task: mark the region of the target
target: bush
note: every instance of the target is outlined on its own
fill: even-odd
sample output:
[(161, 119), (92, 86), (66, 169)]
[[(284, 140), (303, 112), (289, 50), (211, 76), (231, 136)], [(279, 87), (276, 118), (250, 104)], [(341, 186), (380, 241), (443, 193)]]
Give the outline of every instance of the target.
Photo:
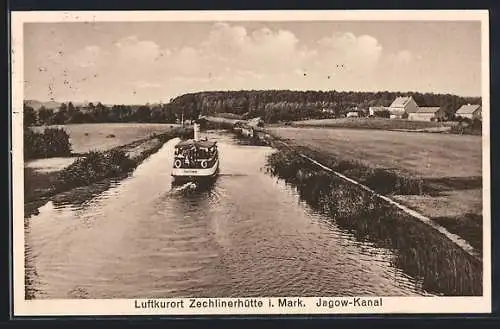
[(136, 164), (134, 160), (130, 159), (126, 153), (122, 150), (114, 149), (109, 151), (106, 157), (106, 165), (108, 165), (110, 169), (110, 175), (117, 175), (124, 172), (128, 172), (134, 168)]
[(482, 121), (476, 118), (472, 119), (472, 120), (468, 118), (458, 117), (458, 123), (451, 128), (451, 132), (457, 134), (482, 135)]
[(466, 126), (466, 127), (471, 125), (472, 124), (472, 120), (468, 118), (466, 118), (460, 117), (459, 122), (461, 125)]
[(42, 158), (64, 156), (69, 156), (71, 153), (71, 146), (68, 133), (63, 128), (46, 128), (43, 133), (36, 132), (28, 128), (24, 132), (24, 155), (26, 159)]
[(478, 130), (482, 130), (482, 121), (479, 119), (475, 118), (472, 120), (471, 127), (473, 129)]
[(63, 170), (61, 172), (58, 180), (60, 185), (64, 185), (66, 187), (75, 187), (90, 184), (106, 178), (115, 177), (130, 172), (135, 166), (135, 161), (129, 158), (123, 150), (115, 149), (107, 152), (95, 151), (90, 151), (84, 157), (80, 158)]

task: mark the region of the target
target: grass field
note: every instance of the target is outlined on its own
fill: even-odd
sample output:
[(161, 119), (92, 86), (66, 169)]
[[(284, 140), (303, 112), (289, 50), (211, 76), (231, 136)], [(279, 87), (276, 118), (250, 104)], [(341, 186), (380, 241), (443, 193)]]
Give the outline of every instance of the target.
[(289, 128), (268, 128), (271, 132), (276, 133), (281, 137), (295, 141), (304, 146), (310, 147), (347, 160), (359, 161), (371, 167), (391, 168), (422, 177), (437, 178), (453, 176), (458, 177), (480, 176), (482, 171), (482, 142), (479, 136), (466, 136), (385, 131), (377, 131), (346, 129)]
[(479, 136), (397, 132), (393, 131), (344, 129), (275, 127), (268, 129), (271, 134), (288, 141), (293, 145), (314, 151), (328, 158), (356, 163), (363, 167), (383, 169), (398, 175), (419, 178), (427, 186), (432, 188), (433, 193), (392, 193), (393, 198), (410, 207), (434, 219), (454, 233), (459, 234), (480, 249), (482, 238), (482, 140)]
[[(168, 131), (171, 126), (176, 126), (178, 125), (164, 124), (134, 123), (99, 123), (95, 124), (75, 124), (56, 126), (52, 126), (64, 128), (69, 133), (73, 153), (84, 153), (93, 150), (108, 150), (115, 147), (131, 143), (133, 141), (149, 137), (153, 133), (160, 133)], [(33, 129), (42, 130), (46, 127), (36, 127)]]
[(426, 121), (414, 121), (399, 119), (371, 118), (342, 118), (338, 119), (323, 119), (298, 121), (292, 122), (293, 126), (302, 127), (320, 127), (343, 128), (366, 129), (393, 130), (418, 130), (441, 131), (449, 130), (453, 123), (447, 122), (442, 123)]

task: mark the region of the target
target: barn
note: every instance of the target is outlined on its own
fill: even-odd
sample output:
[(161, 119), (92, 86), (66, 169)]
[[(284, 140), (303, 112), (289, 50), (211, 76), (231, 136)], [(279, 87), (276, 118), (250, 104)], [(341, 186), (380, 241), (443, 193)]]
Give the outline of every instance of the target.
[(473, 104), (462, 105), (456, 112), (455, 115), (458, 117), (468, 118), (472, 120), (472, 119), (476, 118), (480, 120), (482, 119), (482, 109), (481, 105)]
[(440, 107), (419, 107), (417, 111), (412, 113), (408, 113), (408, 118), (409, 120), (418, 121), (438, 121), (442, 120), (446, 118), (446, 112)]

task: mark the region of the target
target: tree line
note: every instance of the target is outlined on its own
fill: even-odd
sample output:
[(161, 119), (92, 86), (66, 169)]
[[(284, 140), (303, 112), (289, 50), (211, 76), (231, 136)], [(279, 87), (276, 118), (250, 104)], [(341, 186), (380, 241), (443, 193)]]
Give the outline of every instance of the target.
[(190, 115), (204, 114), (209, 115), (220, 113), (233, 113), (249, 118), (258, 116), (263, 118), (265, 122), (290, 121), (308, 119), (331, 118), (342, 116), (354, 108), (368, 113), (369, 107), (388, 106), (399, 96), (412, 96), (419, 106), (441, 106), (447, 113), (449, 118), (453, 118), (455, 112), (459, 107), (468, 103), (480, 105), (481, 97), (462, 97), (450, 94), (441, 94), (408, 92), (404, 93), (384, 91), (376, 92), (310, 91), (272, 90), (260, 91), (256, 90), (248, 91), (215, 91), (191, 93), (182, 95), (172, 100), (171, 105), (177, 111), (181, 110)]
[(171, 106), (166, 104), (156, 105), (120, 105), (106, 106), (99, 102), (95, 106), (92, 102), (85, 106), (76, 106), (71, 102), (63, 103), (56, 109), (49, 109), (42, 106), (37, 110), (25, 103), (24, 106), (24, 126), (45, 125), (57, 125), (79, 123), (102, 123), (125, 122), (164, 123), (175, 123), (177, 119), (177, 115), (172, 110)]
[(25, 119), (28, 125), (46, 125), (80, 123), (133, 122), (166, 123), (174, 123), (182, 118), (189, 120), (196, 119), (200, 114), (207, 115), (212, 115), (220, 113), (231, 113), (245, 118), (262, 117), (265, 122), (271, 123), (279, 121), (292, 121), (296, 120), (338, 117), (355, 108), (361, 111), (367, 112), (369, 107), (389, 106), (397, 96), (412, 96), (419, 106), (441, 106), (447, 113), (449, 118), (453, 118), (456, 110), (461, 106), (468, 103), (480, 105), (481, 97), (464, 97), (448, 94), (421, 93), (411, 92), (402, 93), (385, 91), (377, 92), (306, 91), (277, 90), (244, 90), (240, 91), (213, 91), (190, 93), (172, 99), (168, 104), (122, 105), (107, 106), (100, 103), (95, 104), (91, 103), (85, 106), (75, 106), (72, 102), (62, 103), (58, 109), (54, 110), (42, 107), (37, 111), (25, 104)]

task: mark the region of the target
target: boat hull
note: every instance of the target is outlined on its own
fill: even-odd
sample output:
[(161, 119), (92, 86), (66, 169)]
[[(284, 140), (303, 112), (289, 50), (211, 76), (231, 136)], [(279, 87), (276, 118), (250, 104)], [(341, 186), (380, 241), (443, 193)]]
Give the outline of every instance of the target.
[(217, 177), (219, 170), (219, 160), (217, 159), (212, 167), (203, 169), (199, 168), (173, 168), (171, 176), (172, 176), (174, 184), (182, 184), (188, 182), (196, 182), (209, 181), (213, 180)]

